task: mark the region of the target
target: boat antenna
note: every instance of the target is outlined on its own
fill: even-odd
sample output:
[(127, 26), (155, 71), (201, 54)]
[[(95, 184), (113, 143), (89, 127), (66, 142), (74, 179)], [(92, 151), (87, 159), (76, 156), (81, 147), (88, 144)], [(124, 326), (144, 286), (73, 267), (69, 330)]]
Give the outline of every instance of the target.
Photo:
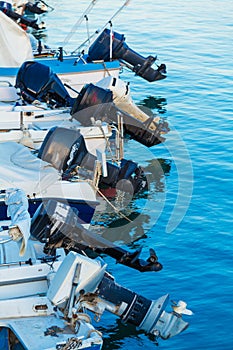
[(118, 15), (124, 8), (126, 6), (129, 4), (130, 0), (126, 0), (124, 3), (113, 15), (106, 23), (103, 27), (102, 26), (101, 32), (105, 29), (110, 22), (112, 22), (112, 20), (118, 16)]
[(86, 20), (86, 27), (87, 33), (89, 44), (90, 47), (90, 34), (89, 29), (88, 16), (86, 15), (84, 16)]
[(110, 54), (109, 58), (110, 56), (110, 61), (112, 61), (112, 56), (113, 42), (113, 34), (112, 21), (109, 21), (110, 29)]
[(68, 43), (71, 38), (75, 33), (83, 21), (83, 20), (87, 18), (87, 16), (90, 12), (97, 2), (99, 0), (92, 0), (88, 7), (86, 9), (80, 17), (73, 26), (72, 28), (65, 38), (62, 44), (62, 46), (64, 46)]
[(101, 29), (98, 29), (90, 36), (77, 48), (72, 52), (70, 53), (73, 54), (80, 50), (81, 47), (85, 46), (88, 41), (90, 45), (90, 40), (94, 38), (97, 34), (101, 33), (109, 24), (112, 25), (112, 20), (115, 19), (124, 8), (125, 7), (129, 4), (130, 0), (127, 0), (123, 2), (125, 3), (112, 15), (112, 16), (104, 25)]

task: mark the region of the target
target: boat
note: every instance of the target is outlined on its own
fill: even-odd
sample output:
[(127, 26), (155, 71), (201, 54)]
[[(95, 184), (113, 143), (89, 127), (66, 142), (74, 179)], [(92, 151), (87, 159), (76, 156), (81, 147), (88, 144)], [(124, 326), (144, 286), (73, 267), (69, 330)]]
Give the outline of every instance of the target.
[[(64, 172), (65, 178), (69, 178), (73, 182), (73, 174), (77, 169), (84, 168), (89, 171), (95, 172), (94, 168), (96, 161), (96, 150), (93, 146), (93, 139), (98, 139), (99, 144), (104, 141), (105, 147), (109, 136), (104, 130), (101, 123), (97, 120), (92, 126), (81, 128), (74, 118), (72, 121), (66, 119), (65, 126), (52, 128), (50, 133), (46, 127), (49, 123), (51, 117), (50, 124), (61, 124), (62, 119), (67, 113), (67, 108), (72, 100), (64, 86), (56, 74), (52, 73), (48, 67), (35, 62), (25, 62), (18, 72), (15, 87), (20, 88), (22, 99), (30, 104), (23, 106), (17, 106), (3, 103), (3, 109), (6, 109), (4, 119), (0, 121), (0, 127), (2, 130), (2, 138), (9, 141), (14, 134), (27, 133), (24, 139), (18, 140), (22, 143), (33, 141), (33, 135), (38, 138), (46, 132), (46, 136), (41, 145), (39, 151), (39, 157), (48, 162), (52, 163), (54, 168)], [(107, 160), (105, 175), (100, 177), (99, 185), (109, 187), (121, 189), (129, 192), (133, 194), (147, 188), (147, 182), (142, 168), (132, 161), (123, 158), (123, 136), (115, 127), (118, 137), (117, 147), (120, 149), (115, 156), (111, 158), (111, 162)], [(78, 156), (68, 167), (64, 157), (69, 155), (78, 139), (81, 140), (82, 148), (82, 157)], [(50, 108), (52, 115), (48, 111), (41, 108), (36, 112), (32, 113), (34, 105), (31, 104), (35, 99), (45, 101)], [(90, 134), (91, 152), (87, 148), (80, 132), (85, 135), (85, 141)], [(54, 157), (48, 157), (47, 153), (40, 150), (50, 150)], [(12, 87), (8, 87), (2, 90), (7, 91), (6, 95)], [(33, 73), (36, 69), (38, 76), (38, 80)], [(14, 118), (19, 120), (14, 127)], [(13, 93), (17, 95), (14, 86)], [(19, 108), (21, 111), (11, 111)], [(104, 150), (98, 147), (98, 152)], [(33, 96), (29, 95), (34, 91)], [(98, 131), (94, 135), (94, 130)], [(81, 149), (78, 145), (76, 149)]]
[[(58, 126), (73, 129), (78, 129), (84, 137), (86, 142), (87, 148), (90, 152), (95, 153), (97, 148), (104, 151), (107, 145), (109, 139), (112, 135), (112, 127), (106, 123), (95, 123), (88, 127), (83, 127), (81, 123), (71, 118), (70, 112), (70, 108), (51, 105), (44, 103), (26, 103), (25, 99), (22, 97), (17, 88), (7, 81), (0, 81), (0, 132), (1, 138), (0, 142), (5, 142), (10, 141), (19, 142), (33, 149), (39, 149), (49, 129), (55, 126)], [(55, 91), (54, 93), (59, 99), (59, 94), (63, 93), (62, 97), (66, 100), (66, 91), (59, 78), (55, 76), (61, 84), (59, 92)], [(43, 65), (47, 69), (49, 74), (53, 75), (53, 74), (48, 67)], [(36, 81), (39, 80), (35, 76)]]
[[(0, 124), (1, 142), (11, 141), (20, 142), (35, 149), (39, 149), (48, 131), (51, 127), (58, 126), (74, 129), (79, 129), (85, 139), (88, 148), (91, 152), (95, 152), (96, 148), (104, 150), (109, 139), (112, 135), (112, 128), (106, 123), (97, 123), (88, 127), (84, 127), (77, 121), (72, 119), (70, 113), (70, 108), (57, 106), (50, 106), (46, 103), (25, 103), (25, 99), (21, 98), (20, 94), (16, 87), (9, 82), (5, 81), (0, 82), (0, 111), (1, 115), (0, 120)], [(60, 89), (57, 94), (57, 98), (63, 93), (62, 97), (66, 100), (66, 91), (59, 78), (57, 78), (61, 84)], [(48, 74), (53, 75), (48, 67), (43, 65), (48, 70)], [(37, 77), (35, 75), (35, 81), (38, 81)]]
[[(22, 190), (16, 189), (7, 189), (5, 198), (11, 222), (1, 222), (2, 229), (0, 240), (0, 270), (1, 274), (0, 295), (0, 336), (1, 344), (7, 344), (6, 349), (17, 345), (26, 350), (85, 349), (96, 350), (102, 347), (102, 337), (99, 331), (91, 325), (87, 310), (95, 314), (95, 319), (99, 320), (105, 311), (111, 312), (117, 316), (126, 324), (131, 324), (138, 329), (157, 338), (167, 339), (187, 329), (188, 323), (182, 319), (182, 314), (191, 315), (192, 311), (186, 308), (187, 304), (183, 301), (171, 304), (171, 312), (166, 311), (169, 301), (169, 295), (167, 294), (155, 300), (150, 299), (126, 288), (116, 283), (115, 278), (107, 272), (107, 265), (102, 258), (91, 259), (73, 250), (65, 251), (59, 241), (62, 237), (63, 244), (66, 238), (78, 244), (83, 242), (77, 235), (78, 228), (70, 222), (66, 214), (67, 205), (53, 201), (39, 207), (31, 220), (27, 210), (27, 198)], [(97, 244), (105, 247), (106, 241), (99, 240)], [(49, 223), (47, 230), (45, 223)]]
[[(56, 274), (62, 287), (63, 279), (57, 275), (68, 264), (64, 249), (57, 249), (57, 255), (48, 257), (43, 251), (44, 244), (30, 237), (30, 217), (27, 210), (28, 204), (26, 195), (20, 189), (12, 189), (7, 192), (6, 199), (11, 220), (9, 227), (9, 222), (1, 221), (2, 230), (0, 234), (0, 272), (1, 276), (0, 291), (0, 340), (1, 348), (5, 350), (15, 349), (22, 350), (38, 350), (73, 349), (98, 350), (102, 348), (103, 341), (101, 333), (93, 327), (90, 316), (86, 312), (73, 313), (70, 308), (69, 314), (62, 307), (58, 307), (53, 303), (52, 296), (58, 286)], [(88, 261), (83, 261), (85, 265), (84, 271), (93, 268), (92, 273), (89, 274), (91, 280), (95, 284), (95, 273), (97, 276), (104, 267), (99, 261), (88, 265)], [(72, 306), (73, 300), (71, 295), (69, 299), (63, 301)], [(72, 285), (67, 285), (67, 290), (74, 287), (75, 280)], [(18, 237), (22, 232), (22, 238)]]
[(13, 85), (19, 68), (23, 62), (30, 59), (34, 59), (38, 62), (48, 65), (50, 67), (59, 75), (63, 82), (72, 85), (75, 89), (79, 90), (84, 84), (97, 81), (106, 76), (110, 75), (118, 77), (121, 67), (119, 61), (116, 60), (111, 62), (97, 61), (87, 62), (85, 55), (64, 55), (60, 50), (52, 50), (50, 49), (40, 53), (40, 47), (38, 50), (34, 51), (29, 35), (16, 23), (10, 18), (0, 11), (0, 43), (1, 47), (0, 58), (0, 79), (8, 81)]
[(93, 120), (98, 121), (103, 121), (117, 125), (119, 124), (119, 117), (122, 122), (124, 134), (129, 136), (133, 139), (147, 147), (152, 147), (165, 141), (165, 136), (170, 130), (167, 122), (158, 116), (153, 115), (149, 115), (136, 106), (131, 97), (129, 86), (121, 80), (113, 77), (107, 77), (94, 84), (87, 84), (83, 87), (73, 105), (70, 113), (73, 119), (78, 120), (83, 125), (90, 126)]
[[(0, 143), (1, 165), (1, 190), (11, 187), (15, 187), (22, 188), (26, 193), (29, 199), (29, 211), (31, 215), (33, 214), (41, 202), (49, 199), (47, 198), (55, 198), (62, 201), (66, 201), (79, 210), (79, 220), (84, 224), (88, 225), (91, 220), (98, 202), (96, 195), (96, 190), (90, 182), (84, 180), (78, 179), (75, 181), (71, 181), (63, 179), (60, 171), (50, 163), (39, 158), (36, 155), (32, 154), (28, 148), (18, 143), (12, 142), (7, 142), (3, 143)], [(0, 216), (2, 219), (7, 218), (7, 209), (1, 195), (0, 200)]]
[[(7, 30), (10, 38), (14, 38), (15, 35), (20, 38), (19, 42), (20, 46), (17, 55), (10, 51), (4, 35), (0, 39), (2, 45), (11, 56), (7, 58), (5, 54), (0, 57), (0, 76), (4, 84), (8, 83), (11, 91), (15, 82), (16, 75), (16, 87), (21, 89), (21, 95), (28, 103), (43, 98), (53, 107), (69, 107), (73, 106), (75, 97), (76, 101), (72, 114), (73, 125), (75, 120), (89, 125), (93, 124), (93, 116), (87, 115), (85, 110), (83, 118), (83, 104), (92, 112), (93, 100), (93, 96), (102, 96), (106, 95), (105, 104), (101, 110), (95, 108), (99, 119), (105, 119), (110, 116), (109, 121), (116, 124), (119, 120), (118, 116), (120, 111), (125, 132), (126, 130), (131, 137), (149, 147), (164, 141), (166, 139), (163, 136), (168, 130), (166, 121), (161, 122), (160, 118), (155, 118), (147, 115), (137, 108), (133, 102), (130, 96), (128, 84), (119, 83), (118, 75), (119, 71), (119, 66), (116, 74), (110, 71), (106, 65), (107, 63), (114, 64), (125, 61), (131, 64), (133, 72), (149, 81), (155, 81), (165, 78), (165, 67), (155, 70), (151, 66), (155, 60), (146, 59), (133, 51), (125, 43), (124, 36), (114, 32), (111, 36), (106, 27), (90, 48), (88, 54), (77, 57), (65, 56), (60, 52), (58, 59), (49, 57), (41, 59), (38, 57), (34, 61), (27, 61), (19, 67), (19, 62), (24, 62), (27, 57), (32, 57), (31, 45), (26, 33), (19, 32), (21, 29), (9, 18), (5, 14), (0, 12), (0, 16), (3, 16), (2, 33)], [(103, 52), (104, 58), (101, 62), (107, 70), (102, 76), (98, 75), (94, 76), (94, 71), (86, 78), (87, 68), (100, 63), (99, 52)], [(82, 73), (85, 79), (81, 79), (76, 73), (77, 66), (81, 67)], [(22, 129), (20, 133), (11, 132), (12, 137), (16, 137), (18, 140), (22, 138)], [(61, 72), (60, 67), (64, 67), (67, 62), (67, 71)], [(119, 90), (123, 94), (121, 98), (124, 102), (120, 103)], [(27, 135), (35, 134), (35, 127), (33, 126), (32, 133), (27, 133)], [(86, 85), (82, 89), (77, 99), (78, 89)], [(36, 128), (38, 127), (39, 119), (37, 114)], [(103, 104), (103, 100), (97, 100), (98, 104)], [(109, 49), (111, 53), (110, 57), (106, 56)], [(58, 81), (60, 76), (65, 85)], [(9, 74), (9, 70), (14, 69), (13, 74)], [(21, 46), (26, 48), (22, 53)], [(65, 87), (69, 87), (69, 94), (66, 90)], [(16, 116), (19, 124), (20, 117)], [(21, 122), (21, 129), (25, 127)], [(41, 129), (39, 134), (44, 135)], [(17, 93), (13, 93), (17, 99)], [(93, 88), (93, 85), (96, 81), (97, 83)], [(125, 109), (126, 105), (131, 106)], [(9, 116), (5, 116), (7, 121)], [(114, 38), (113, 42), (110, 38)], [(71, 77), (67, 77), (70, 73)], [(29, 118), (25, 118), (24, 122)], [(88, 97), (89, 105), (87, 102)]]
[(0, 142), (7, 142), (11, 141), (20, 143), (28, 147), (33, 150), (39, 150), (48, 132), (54, 126), (73, 129), (80, 131), (85, 140), (87, 148), (91, 153), (96, 154), (96, 148), (104, 152), (109, 142), (110, 137), (114, 134), (112, 128), (106, 123), (101, 123), (86, 127), (81, 125), (79, 121), (71, 120), (69, 113), (65, 113), (62, 111), (53, 111), (49, 110), (45, 111), (26, 107), (20, 108), (20, 111), (16, 109), (15, 111), (2, 111), (0, 106)]
[[(66, 88), (67, 84), (63, 84), (57, 75), (47, 66), (37, 62), (30, 61), (26, 61), (19, 69), (16, 79), (15, 86), (2, 88), (3, 93), (6, 97), (2, 105), (3, 110), (14, 109), (14, 105), (6, 104), (7, 100), (19, 98), (19, 94), (25, 104), (34, 105), (39, 102), (46, 104), (46, 108), (58, 109), (58, 113), (61, 108), (70, 110), (70, 118), (73, 122), (77, 121), (83, 125), (89, 127), (98, 122), (107, 122), (121, 128), (120, 124), (122, 124), (123, 131), (134, 139), (148, 147), (150, 147), (165, 141), (165, 135), (169, 130), (168, 123), (158, 116), (149, 115), (144, 112), (134, 103), (130, 93), (129, 85), (120, 79), (110, 76), (102, 79), (97, 83), (86, 84), (77, 95), (76, 97), (72, 97)], [(35, 117), (37, 126), (41, 123), (43, 124), (47, 111), (42, 111), (41, 114), (43, 118)], [(24, 127), (28, 119), (31, 123), (32, 118), (24, 118)], [(57, 120), (64, 118), (62, 114)], [(5, 120), (10, 120), (6, 116)], [(37, 108), (41, 109), (39, 104)]]
[[(147, 188), (147, 182), (142, 168), (136, 162), (122, 158), (119, 164), (115, 164), (114, 162), (106, 161), (105, 153), (98, 150), (96, 155), (88, 151), (84, 138), (78, 129), (70, 129), (59, 127), (53, 127), (47, 134), (37, 154), (31, 152), (28, 147), (16, 142), (5, 142), (0, 143), (0, 148), (1, 160), (0, 165), (1, 189), (3, 190), (9, 187), (18, 187), (23, 189), (29, 197), (29, 209), (31, 216), (35, 211), (40, 203), (48, 200), (48, 198), (55, 198), (58, 200), (66, 201), (73, 207), (78, 209), (80, 221), (88, 225), (91, 220), (98, 202), (96, 198), (96, 193), (99, 188), (118, 188), (119, 190), (131, 193), (132, 195)], [(0, 198), (0, 214), (2, 218), (6, 218), (6, 208), (3, 201)]]
[[(0, 142), (7, 142), (11, 141), (20, 143), (28, 147), (33, 150), (39, 150), (49, 130), (53, 127), (62, 127), (80, 131), (85, 140), (88, 151), (96, 155), (96, 148), (104, 152), (109, 143), (109, 139), (113, 136), (113, 128), (107, 123), (97, 122), (88, 127), (80, 125), (81, 123), (71, 118), (70, 109), (55, 109), (55, 110), (45, 107), (44, 109), (42, 105), (38, 106), (32, 105), (21, 105), (9, 104), (4, 102), (0, 104)], [(1, 99), (1, 86), (0, 88), (0, 101)]]
[[(77, 54), (74, 52), (70, 54), (64, 54), (62, 46), (58, 50), (54, 50), (47, 48), (43, 48), (40, 41), (30, 40), (27, 34), (13, 21), (6, 15), (0, 11), (1, 26), (0, 37), (0, 43), (2, 48), (6, 48), (4, 55), (0, 55), (0, 77), (13, 83), (19, 67), (25, 61), (33, 58), (38, 62), (48, 66), (60, 77), (63, 82), (68, 84), (78, 91), (87, 83), (94, 83), (105, 77), (109, 76), (118, 77), (122, 67), (126, 66), (130, 69), (137, 75), (150, 82), (160, 80), (166, 78), (166, 68), (165, 63), (153, 68), (153, 66), (158, 58), (150, 55), (146, 58), (135, 52), (126, 44), (124, 35), (107, 29), (105, 25), (97, 38), (89, 48), (88, 53), (83, 50)], [(18, 46), (18, 51), (11, 49), (11, 42), (17, 42), (17, 40), (22, 44)], [(4, 40), (7, 36), (8, 41)], [(82, 19), (86, 16), (81, 16)]]

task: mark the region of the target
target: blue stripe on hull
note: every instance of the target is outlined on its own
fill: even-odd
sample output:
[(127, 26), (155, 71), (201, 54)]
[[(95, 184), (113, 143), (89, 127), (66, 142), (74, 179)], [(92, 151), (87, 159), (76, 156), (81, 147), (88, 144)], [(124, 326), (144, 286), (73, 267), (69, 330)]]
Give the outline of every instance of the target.
[(64, 58), (63, 62), (53, 59), (37, 59), (36, 61), (51, 67), (52, 71), (58, 74), (76, 73), (89, 72), (102, 71), (106, 69), (120, 69), (120, 66), (118, 61), (107, 62), (99, 63), (90, 63), (84, 64), (81, 60), (76, 64), (75, 65), (76, 58), (70, 57), (72, 58)]
[(5, 77), (6, 75), (6, 77), (11, 76), (13, 77), (17, 75), (18, 69), (19, 68), (12, 67), (8, 68), (4, 68), (0, 67), (0, 75), (1, 77)]
[[(69, 58), (65, 58), (62, 62), (56, 59), (52, 58), (47, 58), (35, 59), (35, 61), (46, 65), (51, 67), (52, 71), (57, 74), (80, 73), (88, 73), (99, 71), (115, 69), (120, 69), (119, 61), (106, 62), (100, 63), (90, 63), (84, 64), (81, 60), (75, 65), (76, 57), (71, 57)], [(13, 76), (17, 75), (18, 69), (20, 68), (10, 67), (0, 67), (0, 76), (4, 77), (5, 76)]]
[[(78, 214), (79, 222), (85, 224), (83, 223), (89, 224), (91, 221), (95, 211), (95, 209), (98, 204), (98, 202), (87, 202), (79, 200), (63, 200), (59, 199), (59, 202), (63, 202), (68, 203), (72, 207), (76, 208), (78, 210)], [(31, 217), (32, 217), (36, 210), (42, 202), (42, 200), (40, 199), (34, 199), (36, 200), (29, 199), (29, 212)], [(7, 216), (7, 207), (4, 202), (0, 202), (0, 218), (1, 220), (5, 220), (9, 219)], [(43, 203), (47, 203), (45, 202), (49, 199), (43, 199)]]

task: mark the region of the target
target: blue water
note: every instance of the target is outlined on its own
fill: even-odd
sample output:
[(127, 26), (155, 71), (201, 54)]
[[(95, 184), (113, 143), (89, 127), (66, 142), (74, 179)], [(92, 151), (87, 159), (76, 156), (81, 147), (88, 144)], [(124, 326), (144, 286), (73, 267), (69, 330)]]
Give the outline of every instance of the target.
[[(110, 258), (106, 259), (109, 264), (109, 269), (120, 283), (150, 298), (156, 298), (168, 292), (173, 300), (185, 300), (195, 315), (184, 318), (190, 322), (189, 328), (182, 334), (166, 341), (159, 340), (159, 348), (166, 350), (229, 350), (233, 349), (233, 285), (232, 180), (233, 123), (232, 106), (233, 99), (232, 70), (233, 2), (225, 0), (187, 0), (147, 1), (133, 0), (121, 13), (113, 23), (113, 28), (126, 36), (127, 44), (143, 55), (158, 54), (159, 63), (166, 62), (168, 75), (164, 81), (149, 83), (127, 71), (123, 71), (121, 78), (130, 82), (131, 92), (136, 103), (152, 107), (154, 113), (160, 113), (169, 123), (171, 130), (163, 144), (155, 146), (149, 150), (134, 141), (126, 142), (126, 157), (136, 160), (152, 173), (151, 190), (147, 198), (138, 198), (132, 206), (140, 215), (132, 224), (116, 230), (133, 238), (142, 237), (137, 242), (130, 244), (133, 248), (143, 246), (143, 255), (146, 259), (149, 247), (154, 246), (164, 269), (157, 273), (147, 273), (143, 274), (115, 264)], [(108, 315), (103, 317), (99, 325), (103, 333), (105, 341), (104, 349), (153, 349), (157, 343), (144, 334), (122, 324), (114, 317)], [(48, 27), (48, 40), (55, 44), (63, 40), (89, 1), (48, 1), (55, 9), (46, 20)], [(111, 15), (124, 1), (111, 2), (100, 0), (89, 19), (91, 32), (107, 21)], [(85, 30), (84, 23), (68, 45), (77, 47)], [(158, 99), (162, 104), (161, 109), (157, 107)]]

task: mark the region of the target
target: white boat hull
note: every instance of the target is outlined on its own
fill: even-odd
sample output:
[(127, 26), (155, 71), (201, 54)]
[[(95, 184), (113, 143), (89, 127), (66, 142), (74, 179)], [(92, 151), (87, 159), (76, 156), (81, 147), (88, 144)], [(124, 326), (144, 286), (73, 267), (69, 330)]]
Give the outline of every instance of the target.
[[(76, 64), (77, 57), (71, 57), (69, 58), (65, 58), (63, 62), (61, 62), (55, 58), (47, 58), (35, 59), (35, 61), (49, 66), (54, 73), (56, 73), (63, 83), (70, 85), (71, 87), (79, 92), (85, 84), (94, 83), (110, 75), (117, 78), (119, 74), (121, 67), (118, 61), (108, 62), (101, 61), (94, 63), (84, 63), (80, 61)], [(20, 67), (0, 67), (0, 81), (9, 81), (14, 87), (16, 76)], [(76, 97), (77, 93), (69, 89), (69, 93), (72, 97)]]
[[(0, 163), (1, 191), (10, 188), (21, 188), (26, 194), (29, 199), (29, 211), (32, 216), (39, 205), (43, 202), (47, 202), (48, 199), (52, 198), (62, 202), (67, 202), (78, 210), (78, 218), (81, 223), (89, 224), (91, 220), (98, 202), (96, 199), (96, 192), (90, 183), (84, 180), (70, 181), (62, 180), (59, 171), (54, 168), (48, 163), (43, 161), (35, 156), (25, 147), (16, 143), (9, 142), (5, 143), (0, 143)], [(3, 220), (7, 218), (7, 212), (3, 194), (0, 198), (0, 216)]]
[[(2, 240), (9, 238), (7, 231), (2, 231), (0, 239), (0, 273), (1, 277), (0, 286), (0, 341), (1, 347), (5, 345), (4, 349), (8, 349), (8, 342), (13, 346), (15, 342), (19, 342), (23, 349), (28, 350), (56, 350), (59, 346), (72, 345), (72, 349), (101, 350), (103, 341), (100, 332), (96, 331), (90, 322), (89, 316), (85, 314), (77, 314), (77, 327), (73, 328), (61, 315), (60, 311), (55, 312), (54, 305), (49, 297), (48, 291), (53, 279), (64, 261), (65, 255), (63, 249), (58, 249), (59, 256), (51, 265), (39, 259), (44, 256), (43, 249), (43, 245), (37, 241), (29, 241), (26, 253), (23, 257), (19, 257), (19, 249), (17, 243), (12, 241), (1, 244)], [(27, 259), (31, 259), (31, 264), (27, 263)]]

